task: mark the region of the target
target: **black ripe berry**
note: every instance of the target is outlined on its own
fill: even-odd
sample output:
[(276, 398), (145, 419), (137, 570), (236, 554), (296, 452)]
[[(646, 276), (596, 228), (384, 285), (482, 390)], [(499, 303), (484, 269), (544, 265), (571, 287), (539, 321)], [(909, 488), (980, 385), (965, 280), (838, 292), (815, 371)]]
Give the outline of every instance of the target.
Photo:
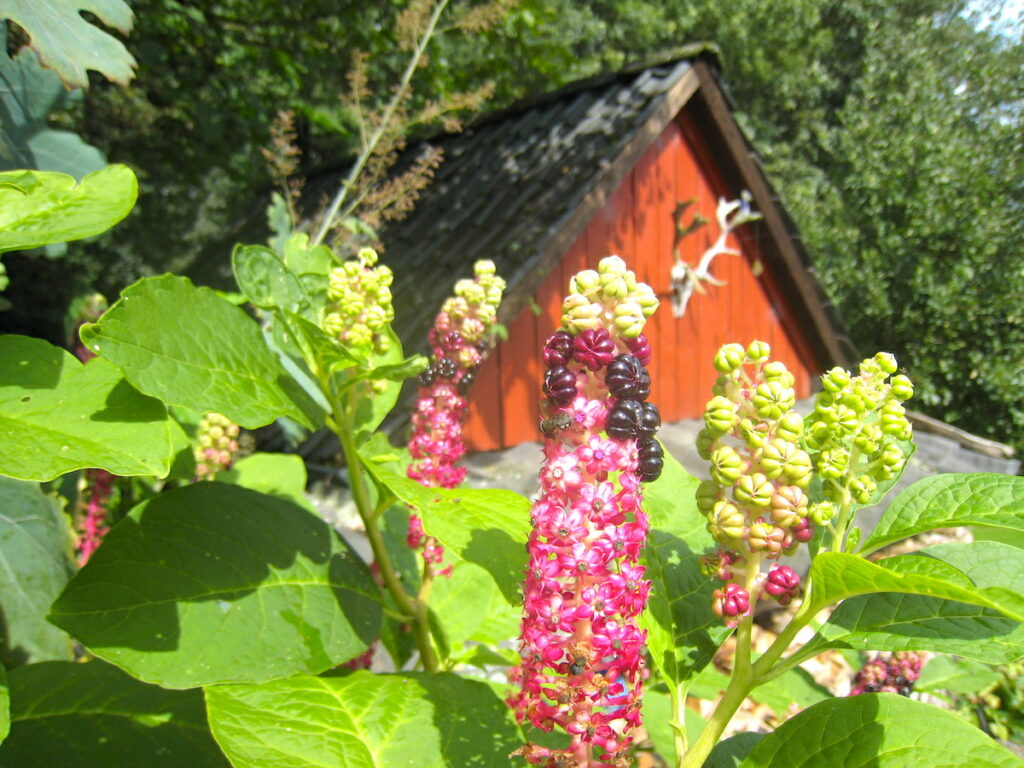
[(448, 358), (441, 358), (436, 364), (436, 375), (441, 378), (450, 379), (455, 375), (458, 369), (458, 366), (455, 360)]
[(577, 395), (576, 383), (576, 375), (564, 366), (555, 366), (546, 371), (543, 390), (551, 404), (558, 406), (568, 406)]
[(639, 426), (643, 413), (641, 402), (626, 399), (617, 401), (610, 411), (607, 419), (606, 430), (610, 437), (620, 440), (627, 440), (637, 437), (639, 433)]
[(427, 388), (431, 386), (434, 383), (437, 373), (433, 366), (427, 368), (420, 373), (417, 380), (420, 387)]
[(655, 404), (648, 402), (641, 403), (642, 413), (638, 426), (639, 435), (643, 438), (653, 438), (661, 425), (660, 412)]
[(663, 450), (658, 442), (651, 438), (642, 438), (638, 444), (638, 465), (637, 474), (643, 482), (651, 482), (659, 478), (663, 468)]
[(605, 379), (606, 385), (614, 398), (642, 401), (650, 395), (650, 376), (638, 358), (630, 354), (623, 354), (615, 358), (608, 366)]
[(461, 394), (466, 394), (474, 382), (476, 375), (476, 368), (474, 367), (464, 372), (457, 385), (458, 392)]

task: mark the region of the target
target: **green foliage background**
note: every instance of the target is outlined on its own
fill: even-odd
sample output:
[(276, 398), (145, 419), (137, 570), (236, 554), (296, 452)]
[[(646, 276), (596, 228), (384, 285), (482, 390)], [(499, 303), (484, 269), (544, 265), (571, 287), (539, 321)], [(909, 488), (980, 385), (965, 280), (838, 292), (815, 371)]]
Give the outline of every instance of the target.
[[(989, 7), (960, 0), (739, 0), (725, 4), (712, 0), (601, 0), (584, 4), (563, 0), (521, 0), (494, 29), (475, 35), (445, 34), (436, 42), (414, 85), (421, 102), (494, 81), (496, 106), (575, 79), (668, 52), (684, 43), (707, 39), (721, 47), (725, 81), (741, 121), (766, 164), (860, 350), (893, 350), (919, 386), (915, 406), (976, 433), (1024, 445), (1024, 218), (1024, 125), (1024, 52), (1020, 27), (984, 27), (973, 14)], [(262, 237), (263, 197), (270, 183), (260, 152), (277, 109), (296, 109), (303, 171), (317, 171), (340, 161), (354, 145), (353, 120), (339, 102), (354, 49), (368, 53), (371, 91), (383, 101), (406, 56), (395, 42), (394, 21), (406, 2), (375, 3), (304, 0), (283, 4), (261, 0), (136, 0), (136, 26), (126, 43), (140, 65), (133, 84), (125, 89), (95, 76), (85, 98), (50, 116), (52, 125), (74, 129), (114, 161), (127, 163), (140, 173), (141, 191), (138, 210), (107, 239), (72, 249), (71, 264), (9, 257), (16, 307), (0, 323), (20, 331), (50, 335), (69, 297), (53, 292), (55, 282), (76, 293), (91, 283), (110, 295), (140, 275), (175, 269), (212, 284), (228, 276), (230, 243)], [(452, 20), (473, 5), (454, 3)], [(48, 327), (36, 318), (49, 307)]]

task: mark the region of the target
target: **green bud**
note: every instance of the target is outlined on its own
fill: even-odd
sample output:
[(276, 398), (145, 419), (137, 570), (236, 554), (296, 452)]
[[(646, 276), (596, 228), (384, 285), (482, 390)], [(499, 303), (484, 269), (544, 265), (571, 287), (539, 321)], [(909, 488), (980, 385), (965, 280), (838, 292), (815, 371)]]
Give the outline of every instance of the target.
[(577, 294), (589, 297), (593, 294), (601, 288), (600, 275), (593, 270), (587, 269), (578, 273), (570, 279), (569, 289), (571, 294)]
[(368, 247), (364, 247), (358, 251), (358, 257), (360, 262), (367, 267), (372, 267), (378, 262), (378, 255), (374, 249)]
[(478, 277), (496, 275), (496, 267), (493, 261), (489, 260), (478, 260), (474, 265), (474, 274)]
[(893, 374), (897, 371), (898, 367), (896, 359), (891, 353), (879, 352), (874, 356), (874, 362), (883, 373), (887, 375)]
[(389, 287), (393, 281), (393, 272), (387, 265), (381, 265), (376, 268), (378, 286)]
[(640, 283), (630, 294), (633, 301), (641, 307), (644, 318), (648, 318), (652, 316), (660, 304), (654, 291), (646, 284)]
[(343, 335), (343, 341), (356, 347), (367, 347), (371, 345), (373, 341), (373, 334), (370, 328), (364, 324), (358, 322), (349, 326), (345, 331)]
[(751, 362), (758, 362), (769, 357), (771, 353), (771, 349), (769, 344), (763, 341), (755, 340), (747, 347), (747, 356)]
[(598, 267), (598, 272), (603, 275), (606, 274), (616, 274), (623, 275), (628, 271), (627, 266), (623, 259), (616, 255), (610, 255), (600, 260)]
[(711, 477), (722, 486), (729, 486), (736, 482), (742, 473), (744, 461), (736, 450), (729, 446), (722, 446), (714, 451), (711, 457)]
[(739, 478), (733, 490), (733, 496), (738, 503), (745, 504), (750, 504), (756, 507), (767, 507), (771, 502), (775, 489), (773, 484), (761, 473), (756, 473), (749, 475), (744, 475)]
[(854, 500), (859, 504), (868, 504), (877, 486), (874, 480), (869, 476), (865, 474), (852, 479), (849, 484), (849, 489)]
[(815, 525), (824, 525), (832, 519), (836, 511), (835, 507), (830, 503), (826, 501), (822, 501), (811, 505), (808, 509), (808, 516)]
[(717, 396), (707, 402), (704, 414), (705, 425), (709, 431), (719, 434), (725, 434), (731, 430), (738, 420), (735, 403), (723, 397)]
[(728, 373), (742, 366), (745, 359), (745, 352), (743, 348), (740, 344), (732, 343), (724, 345), (719, 349), (714, 358), (714, 367), (721, 373)]
[(626, 298), (629, 294), (629, 290), (622, 275), (612, 274), (606, 274), (600, 276), (602, 298), (607, 301)]
[(346, 322), (343, 316), (338, 313), (330, 313), (324, 317), (322, 325), (324, 331), (332, 337), (339, 337), (344, 331), (346, 326)]
[(906, 376), (901, 374), (892, 378), (891, 383), (891, 393), (897, 398), (902, 401), (912, 398), (914, 390), (911, 380)]

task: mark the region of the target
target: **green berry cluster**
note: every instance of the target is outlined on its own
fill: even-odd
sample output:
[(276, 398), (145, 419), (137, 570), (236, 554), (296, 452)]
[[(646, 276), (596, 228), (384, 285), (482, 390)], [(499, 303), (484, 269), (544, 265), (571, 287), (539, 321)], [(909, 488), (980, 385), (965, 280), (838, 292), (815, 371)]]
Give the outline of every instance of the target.
[(359, 251), (357, 258), (348, 260), (328, 274), (328, 304), (322, 325), (324, 330), (346, 345), (359, 349), (386, 352), (390, 346), (390, 339), (385, 330), (394, 317), (390, 287), (393, 279), (393, 272), (386, 265), (377, 265), (378, 255), (372, 248), (364, 248)]
[(213, 480), (218, 472), (230, 468), (239, 449), (238, 440), (239, 426), (222, 414), (211, 412), (205, 414), (200, 420), (197, 431), (198, 444), (194, 452), (196, 463), (196, 480)]
[(815, 470), (823, 479), (824, 502), (816, 506), (812, 517), (821, 524), (832, 518), (837, 508), (848, 508), (850, 503), (869, 504), (879, 483), (894, 477), (904, 468), (907, 457), (901, 444), (910, 439), (912, 430), (902, 403), (913, 395), (913, 387), (908, 377), (897, 373), (897, 364), (893, 354), (879, 353), (860, 364), (857, 377), (842, 368), (834, 368), (822, 376), (823, 391), (816, 396), (815, 408), (808, 418), (809, 425), (805, 441), (811, 452)]
[(582, 270), (570, 280), (570, 295), (564, 299), (562, 321), (564, 330), (575, 336), (583, 331), (603, 328), (624, 339), (636, 339), (642, 332), (646, 320), (657, 309), (659, 302), (652, 288), (646, 284), (638, 282), (635, 275), (619, 256), (608, 256), (601, 260), (597, 270)]
[(495, 264), (489, 260), (479, 260), (474, 265), (474, 279), (463, 278), (457, 281), (453, 290), (454, 295), (448, 298), (441, 308), (441, 312), (447, 319), (453, 330), (458, 330), (465, 341), (474, 344), (480, 342), (497, 321), (497, 313), (506, 285), (506, 281), (496, 274)]
[(811, 458), (799, 445), (805, 427), (802, 417), (794, 411), (794, 377), (781, 362), (769, 361), (770, 345), (756, 340), (745, 349), (739, 344), (725, 344), (716, 355), (713, 363), (720, 374), (713, 389), (714, 397), (708, 402), (704, 414), (705, 428), (698, 434), (697, 447), (702, 457), (710, 461), (710, 480), (702, 482), (697, 491), (698, 506), (707, 518), (707, 529), (718, 542), (744, 556), (748, 553), (775, 559), (810, 538), (812, 529), (808, 520), (809, 502), (805, 491), (811, 479)]

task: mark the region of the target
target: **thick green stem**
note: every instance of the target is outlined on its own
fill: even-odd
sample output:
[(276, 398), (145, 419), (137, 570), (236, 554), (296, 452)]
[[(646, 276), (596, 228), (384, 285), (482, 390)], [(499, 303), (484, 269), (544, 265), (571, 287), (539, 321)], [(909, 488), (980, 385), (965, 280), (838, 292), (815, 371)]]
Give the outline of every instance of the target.
[(677, 768), (701, 768), (719, 740), (726, 727), (753, 687), (749, 674), (738, 674), (735, 669), (731, 680), (705, 727), (690, 749), (678, 761)]
[(685, 754), (688, 748), (688, 735), (685, 722), (685, 710), (688, 684), (672, 685), (671, 707), (672, 717), (670, 724), (673, 730), (675, 754), (680, 757)]
[(312, 241), (311, 246), (319, 245), (330, 230), (341, 207), (357, 179), (386, 133), (391, 127), (392, 121), (399, 106), (405, 98), (413, 76), (419, 66), (428, 45), (434, 34), (439, 20), (449, 0), (439, 0), (416, 47), (408, 62), (401, 80), (370, 138), (364, 145), (359, 155), (331, 202)]
[(352, 497), (364, 526), (379, 572), (386, 588), (400, 610), (409, 617), (424, 669), (430, 672), (438, 672), (439, 665), (432, 641), (425, 604), (411, 598), (405, 591), (388, 553), (371, 502), (364, 472), (353, 438), (350, 419), (346, 418), (339, 424), (334, 419), (332, 425), (339, 437), (347, 466)]

